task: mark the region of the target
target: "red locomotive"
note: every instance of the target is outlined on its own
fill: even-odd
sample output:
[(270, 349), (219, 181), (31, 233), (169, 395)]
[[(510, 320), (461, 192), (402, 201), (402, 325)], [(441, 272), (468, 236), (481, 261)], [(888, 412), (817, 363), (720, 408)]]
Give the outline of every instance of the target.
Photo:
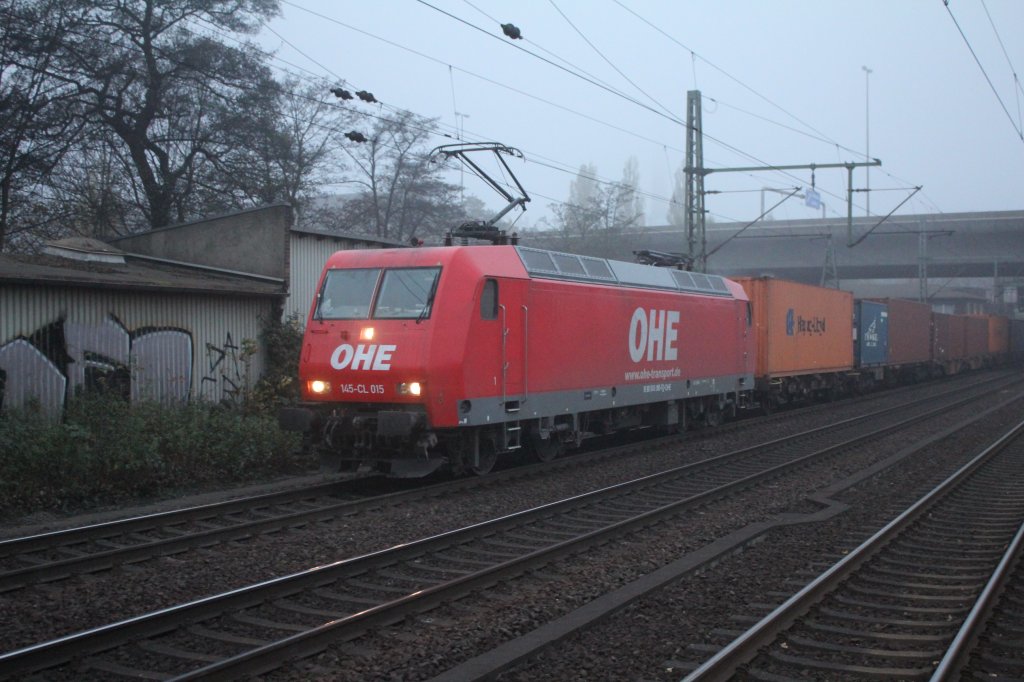
[(322, 436), (322, 446), (353, 466), (363, 462), (396, 476), (422, 476), (444, 465), (457, 472), (486, 473), (500, 455), (524, 448), (543, 461), (589, 436), (640, 426), (678, 428), (693, 420), (713, 425), (737, 409), (753, 387), (754, 345), (748, 299), (740, 285), (720, 277), (509, 245), (341, 251), (328, 260), (307, 323), (300, 364), (303, 398), (316, 406), (316, 429)]
[[(911, 380), (999, 363), (1024, 346), (1024, 330), (1001, 317), (933, 314), (927, 304), (893, 300), (857, 301), (847, 292), (765, 278), (725, 279), (717, 276), (517, 246), (495, 227), (497, 219), (530, 200), (516, 180), (517, 198), (464, 157), (467, 152), (492, 152), (514, 180), (501, 155), (522, 156), (515, 150), (496, 143), (447, 145), (434, 151), (462, 161), (510, 203), (488, 223), (469, 223), (450, 233), (446, 247), (339, 251), (326, 264), (306, 326), (299, 371), (305, 408), (288, 411), (289, 427), (308, 431), (322, 449), (351, 467), (365, 464), (398, 477), (422, 476), (444, 466), (455, 472), (487, 473), (501, 455), (524, 449), (543, 461), (588, 437), (636, 427), (683, 428), (692, 423), (714, 425), (743, 408), (763, 408), (844, 395), (884, 383)], [(637, 252), (646, 263), (673, 264), (674, 253)], [(493, 246), (450, 246), (455, 237), (489, 239)]]

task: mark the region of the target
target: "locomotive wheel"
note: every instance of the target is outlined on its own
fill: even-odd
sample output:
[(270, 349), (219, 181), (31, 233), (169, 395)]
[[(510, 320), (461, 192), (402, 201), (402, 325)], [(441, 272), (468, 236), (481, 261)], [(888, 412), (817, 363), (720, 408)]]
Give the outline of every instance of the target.
[(706, 411), (704, 417), (706, 425), (710, 427), (716, 427), (721, 425), (724, 420), (722, 411), (716, 407)]
[(492, 438), (481, 437), (479, 445), (479, 458), (476, 464), (473, 463), (471, 454), (467, 454), (467, 463), (469, 471), (475, 475), (482, 476), (490, 472), (497, 460), (497, 452)]
[(554, 438), (542, 439), (537, 434), (532, 434), (530, 440), (530, 451), (537, 460), (541, 462), (549, 462), (561, 455), (564, 451), (563, 444)]

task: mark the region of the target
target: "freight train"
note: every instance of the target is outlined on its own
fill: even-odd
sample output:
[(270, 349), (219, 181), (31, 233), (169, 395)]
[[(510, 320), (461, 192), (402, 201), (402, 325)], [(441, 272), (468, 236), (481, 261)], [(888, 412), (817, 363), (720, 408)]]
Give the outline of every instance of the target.
[(953, 373), (1005, 361), (1011, 354), (1024, 355), (1024, 323), (996, 316), (964, 316), (933, 313), (928, 305), (905, 300), (857, 300), (848, 292), (762, 277), (737, 279), (506, 244), (340, 251), (327, 261), (307, 320), (299, 368), (303, 400), (301, 423), (320, 449), (348, 467), (368, 466), (396, 477), (420, 477), (442, 468), (458, 473), (486, 474), (499, 458), (521, 450), (544, 462), (591, 436), (644, 427), (669, 431), (715, 425), (746, 410), (770, 410), (788, 403), (839, 397), (875, 386)]

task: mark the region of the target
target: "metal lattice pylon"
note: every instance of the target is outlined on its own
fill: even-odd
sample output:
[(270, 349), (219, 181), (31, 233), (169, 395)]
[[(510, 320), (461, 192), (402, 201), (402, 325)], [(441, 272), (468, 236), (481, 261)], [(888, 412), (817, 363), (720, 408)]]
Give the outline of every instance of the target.
[(830, 233), (826, 239), (826, 248), (825, 261), (822, 273), (821, 282), (821, 286), (838, 289), (840, 285), (836, 261), (836, 254), (833, 239)]
[(705, 272), (707, 264), (704, 198), (704, 182), (705, 170), (703, 164), (701, 108), (701, 95), (699, 90), (692, 90), (687, 92), (687, 132), (685, 173), (686, 177), (684, 226), (687, 237), (688, 254), (691, 269), (698, 272)]

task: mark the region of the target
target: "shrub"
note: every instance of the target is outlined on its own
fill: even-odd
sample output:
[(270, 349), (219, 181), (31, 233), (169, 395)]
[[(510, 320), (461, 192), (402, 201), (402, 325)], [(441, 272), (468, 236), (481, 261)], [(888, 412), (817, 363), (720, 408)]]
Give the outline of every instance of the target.
[(57, 423), (30, 409), (0, 413), (0, 513), (9, 514), (49, 510), (72, 510), (137, 501), (186, 489), (209, 489), (307, 470), (315, 466), (313, 459), (299, 451), (299, 434), (281, 432), (273, 415), (200, 403), (169, 406), (152, 403), (129, 404), (119, 397), (103, 394), (78, 397), (69, 403), (63, 423)]
[(293, 404), (299, 400), (298, 368), (303, 336), (303, 326), (298, 314), (294, 312), (282, 321), (273, 319), (262, 321), (261, 340), (265, 350), (265, 365), (263, 375), (253, 388), (248, 401), (249, 409), (268, 410), (283, 405)]

